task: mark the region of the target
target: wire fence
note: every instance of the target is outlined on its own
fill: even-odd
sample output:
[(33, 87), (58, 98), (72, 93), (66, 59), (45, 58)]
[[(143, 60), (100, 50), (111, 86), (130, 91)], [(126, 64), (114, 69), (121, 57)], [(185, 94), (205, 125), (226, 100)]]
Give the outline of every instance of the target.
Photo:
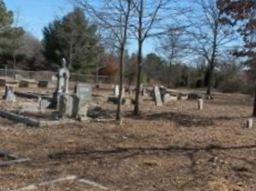
[[(4, 69), (0, 69), (0, 77), (3, 78), (12, 78), (17, 80), (26, 79), (33, 79), (39, 81), (49, 81), (56, 80), (57, 72), (47, 71), (32, 71), (22, 70)], [(76, 82), (80, 82), (96, 84), (104, 83), (109, 84), (113, 84), (117, 82), (115, 77), (103, 76), (99, 75), (79, 74), (75, 73), (71, 73), (70, 77), (70, 81)]]

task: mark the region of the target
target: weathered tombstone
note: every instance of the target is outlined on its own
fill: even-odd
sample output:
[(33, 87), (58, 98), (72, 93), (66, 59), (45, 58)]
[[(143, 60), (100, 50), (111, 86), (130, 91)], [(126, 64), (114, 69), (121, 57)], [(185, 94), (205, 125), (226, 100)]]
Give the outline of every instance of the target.
[(249, 118), (246, 123), (246, 126), (248, 129), (252, 129), (253, 127), (253, 120), (254, 122), (253, 118)]
[(182, 93), (180, 93), (179, 96), (179, 100), (188, 100), (188, 94)]
[(204, 102), (202, 98), (201, 98), (199, 99), (198, 100), (198, 110), (203, 110), (203, 104)]
[(73, 115), (73, 97), (69, 95), (63, 94), (61, 95), (60, 95), (59, 99), (59, 103), (58, 107), (59, 117), (61, 118), (68, 117), (72, 117)]
[(178, 99), (178, 97), (173, 95), (171, 95), (167, 93), (163, 96), (163, 102), (166, 103), (173, 101), (177, 101)]
[(73, 99), (73, 101), (72, 116), (70, 117), (77, 119), (81, 120), (79, 121), (84, 121), (88, 119), (87, 114), (89, 105), (88, 107), (88, 101), (87, 101), (81, 97), (77, 95), (72, 95)]
[[(116, 85), (114, 88), (113, 92), (115, 97), (118, 97), (119, 95), (119, 85)], [(125, 88), (123, 88), (122, 91), (122, 97), (126, 96), (125, 95)]]
[(163, 105), (161, 97), (160, 91), (158, 86), (155, 86), (154, 89), (154, 95), (156, 106), (162, 106)]
[(16, 101), (16, 97), (13, 91), (12, 87), (9, 86), (5, 86), (5, 93), (3, 97), (4, 100), (14, 102)]
[(79, 119), (81, 121), (87, 120), (88, 104), (91, 101), (92, 97), (92, 88), (90, 85), (81, 83), (78, 83), (75, 87), (75, 95), (72, 95), (73, 99), (73, 112), (72, 117), (75, 118)]
[(117, 96), (115, 97), (119, 96), (119, 86), (117, 85), (115, 85), (114, 90), (114, 96)]
[(39, 109), (41, 110), (45, 110), (46, 109), (50, 106), (51, 102), (49, 100), (42, 98), (41, 97), (38, 101), (39, 105)]
[(79, 84), (76, 84), (74, 92), (77, 96), (81, 97), (84, 101), (91, 101), (92, 97), (92, 87), (90, 85), (81, 83), (77, 83)]

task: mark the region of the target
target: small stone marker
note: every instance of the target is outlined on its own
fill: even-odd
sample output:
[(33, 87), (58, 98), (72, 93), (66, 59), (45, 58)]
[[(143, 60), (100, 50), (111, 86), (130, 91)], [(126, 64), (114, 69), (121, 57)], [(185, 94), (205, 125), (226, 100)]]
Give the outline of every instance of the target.
[(198, 98), (198, 110), (203, 110), (203, 107), (204, 101), (201, 97), (199, 100)]
[(39, 109), (41, 110), (45, 110), (46, 109), (50, 106), (51, 102), (50, 101), (46, 99), (40, 98), (38, 101), (39, 105)]
[(161, 97), (160, 90), (158, 86), (155, 86), (154, 89), (154, 95), (156, 106), (162, 106), (163, 105)]
[(176, 96), (170, 95), (169, 93), (165, 93), (167, 94), (164, 94), (163, 98), (163, 102), (166, 103), (168, 103), (172, 101), (177, 101), (178, 99), (178, 97)]
[(115, 85), (114, 90), (114, 96), (117, 96), (115, 97), (119, 96), (119, 86), (117, 85)]
[(14, 102), (16, 101), (16, 97), (13, 91), (12, 87), (9, 86), (5, 86), (5, 93), (3, 97), (4, 100)]
[(246, 126), (248, 129), (252, 129), (253, 127), (253, 120), (254, 122), (253, 118), (249, 118), (248, 120), (247, 118)]

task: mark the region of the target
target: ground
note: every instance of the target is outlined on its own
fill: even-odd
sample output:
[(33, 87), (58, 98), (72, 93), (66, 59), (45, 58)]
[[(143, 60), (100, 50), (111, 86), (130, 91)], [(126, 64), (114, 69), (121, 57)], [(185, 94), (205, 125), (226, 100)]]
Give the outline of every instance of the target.
[[(0, 117), (0, 149), (24, 157), (29, 157), (32, 161), (5, 167), (0, 167), (0, 190), (15, 190), (29, 185), (70, 176), (74, 176), (95, 182), (106, 187), (110, 190), (127, 190), (131, 191), (140, 190), (151, 191), (155, 190), (212, 191), (254, 191), (256, 187), (256, 129), (246, 129), (245, 124), (252, 111), (252, 100), (249, 96), (237, 94), (226, 94), (216, 93), (213, 100), (206, 101), (202, 112), (197, 109), (197, 101), (174, 101), (162, 107), (156, 107), (152, 101), (148, 100), (141, 101), (141, 114), (138, 118), (131, 116), (132, 106), (125, 106), (123, 125), (110, 121), (95, 121), (42, 128), (30, 128), (20, 124), (16, 124)], [(62, 191), (66, 190), (75, 191), (90, 191), (101, 190), (101, 188), (76, 181), (65, 181), (43, 186), (33, 190)], [(100, 104), (113, 118), (116, 107), (110, 103)]]

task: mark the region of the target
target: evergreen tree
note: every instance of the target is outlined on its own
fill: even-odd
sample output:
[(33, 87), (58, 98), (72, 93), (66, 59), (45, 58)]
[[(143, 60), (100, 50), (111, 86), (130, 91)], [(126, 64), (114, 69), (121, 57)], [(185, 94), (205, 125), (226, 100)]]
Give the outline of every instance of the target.
[(24, 32), (22, 28), (18, 27), (14, 27), (12, 26), (13, 22), (13, 13), (12, 11), (8, 11), (3, 1), (4, 0), (0, 0), (0, 57), (1, 63), (7, 62), (8, 60), (12, 60), (13, 62), (13, 68), (15, 68), (16, 62), (16, 57), (17, 51), (21, 45), (21, 37), (23, 36)]
[(44, 28), (43, 31), (44, 38), (43, 41), (44, 50), (44, 54), (46, 58), (50, 64), (50, 68), (54, 68), (60, 64), (60, 60), (64, 57), (68, 62), (69, 66), (72, 71), (84, 73), (89, 73), (95, 70), (97, 64), (95, 63), (99, 61), (99, 57), (102, 49), (100, 48), (99, 41), (99, 37), (97, 34), (97, 27), (94, 25), (89, 23), (84, 14), (83, 9), (75, 8), (72, 12), (68, 14), (61, 19), (58, 19), (49, 24), (49, 26)]

